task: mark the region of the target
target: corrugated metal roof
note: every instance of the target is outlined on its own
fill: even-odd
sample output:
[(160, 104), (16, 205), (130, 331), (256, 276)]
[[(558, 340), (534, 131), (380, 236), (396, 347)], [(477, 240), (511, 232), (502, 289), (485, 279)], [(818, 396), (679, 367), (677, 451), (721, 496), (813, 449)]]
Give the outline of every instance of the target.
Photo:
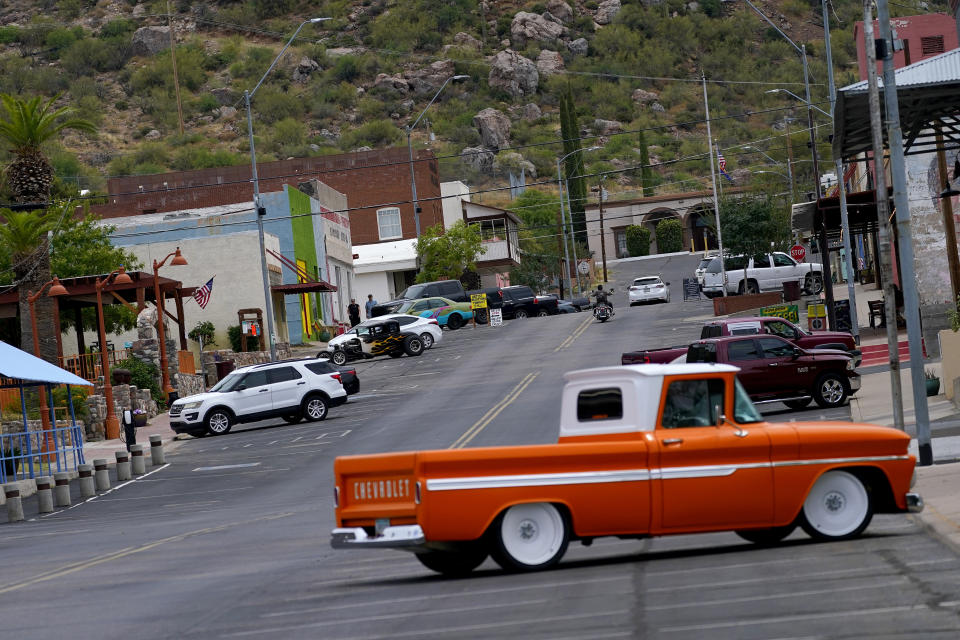
[[(960, 81), (960, 47), (933, 57), (928, 58), (899, 69), (895, 70), (895, 80), (898, 88), (913, 88)], [(855, 93), (866, 92), (868, 87), (868, 81), (864, 80), (860, 82), (843, 87), (839, 91), (845, 93)], [(878, 77), (878, 86), (883, 87), (882, 75)]]
[(23, 351), (4, 342), (0, 341), (0, 375), (17, 380), (29, 381), (45, 383), (92, 386), (91, 383), (63, 369)]

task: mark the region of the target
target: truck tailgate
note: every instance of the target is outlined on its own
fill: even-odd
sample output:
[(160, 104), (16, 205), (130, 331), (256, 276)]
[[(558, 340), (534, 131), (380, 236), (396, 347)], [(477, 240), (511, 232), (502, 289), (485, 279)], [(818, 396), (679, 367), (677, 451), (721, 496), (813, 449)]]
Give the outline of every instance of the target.
[(385, 454), (338, 457), (334, 464), (338, 526), (345, 527), (375, 526), (377, 519), (388, 518), (394, 524), (415, 524), (416, 496), (415, 462), (417, 453), (411, 452)]

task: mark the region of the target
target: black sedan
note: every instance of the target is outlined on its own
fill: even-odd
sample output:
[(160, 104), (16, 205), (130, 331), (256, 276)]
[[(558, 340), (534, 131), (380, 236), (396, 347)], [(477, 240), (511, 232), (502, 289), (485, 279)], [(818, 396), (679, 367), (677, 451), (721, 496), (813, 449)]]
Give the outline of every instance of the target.
[[(318, 360), (318, 362), (311, 366), (311, 369), (318, 373), (323, 373), (325, 372), (338, 375), (341, 383), (348, 396), (358, 393), (360, 387), (359, 380), (354, 367), (346, 366), (337, 366), (325, 360)], [(319, 365), (323, 365), (324, 369), (323, 371), (314, 368)]]

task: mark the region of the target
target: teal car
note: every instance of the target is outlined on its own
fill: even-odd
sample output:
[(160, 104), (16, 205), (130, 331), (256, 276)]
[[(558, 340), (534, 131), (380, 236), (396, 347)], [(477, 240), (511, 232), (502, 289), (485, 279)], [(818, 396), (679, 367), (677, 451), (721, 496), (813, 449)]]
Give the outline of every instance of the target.
[(403, 313), (436, 320), (441, 327), (445, 326), (451, 330), (457, 330), (474, 317), (469, 302), (457, 302), (441, 297), (431, 297), (427, 298), (407, 301), (396, 309), (396, 313)]

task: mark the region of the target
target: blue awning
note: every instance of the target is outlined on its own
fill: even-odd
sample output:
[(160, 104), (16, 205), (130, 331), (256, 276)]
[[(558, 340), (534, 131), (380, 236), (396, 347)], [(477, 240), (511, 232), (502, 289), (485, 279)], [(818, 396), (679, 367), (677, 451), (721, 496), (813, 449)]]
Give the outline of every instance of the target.
[(94, 386), (90, 382), (74, 374), (23, 351), (4, 342), (0, 341), (0, 376), (19, 380), (43, 383)]

